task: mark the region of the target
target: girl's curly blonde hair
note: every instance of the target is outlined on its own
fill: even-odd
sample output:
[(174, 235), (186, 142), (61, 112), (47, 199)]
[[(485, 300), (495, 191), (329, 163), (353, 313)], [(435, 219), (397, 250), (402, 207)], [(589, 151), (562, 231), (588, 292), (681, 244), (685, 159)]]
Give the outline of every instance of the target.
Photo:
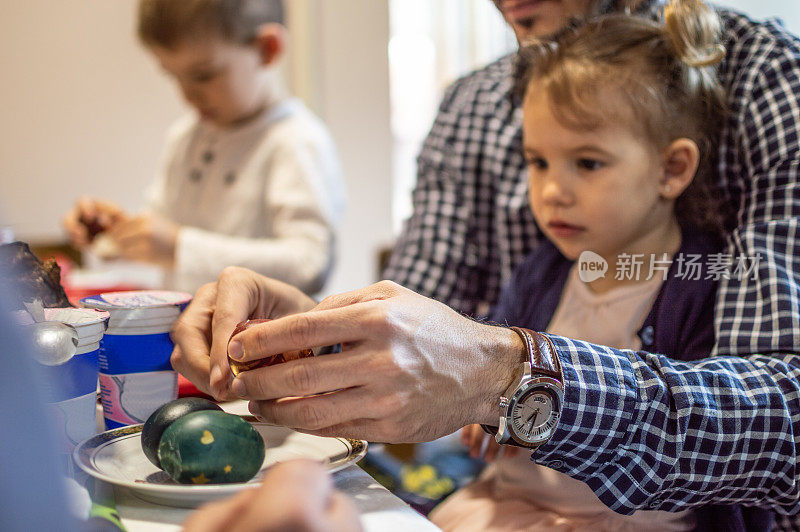
[[(676, 215), (680, 224), (719, 233), (725, 225), (725, 218), (715, 200), (716, 181), (714, 169), (717, 136), (725, 114), (724, 92), (718, 80), (715, 66), (724, 58), (725, 51), (720, 42), (721, 24), (718, 15), (701, 0), (672, 0), (665, 8), (661, 23), (622, 14), (606, 15), (569, 29), (551, 41), (540, 42), (521, 48), (518, 61), (518, 93), (525, 97), (532, 86), (545, 91), (557, 120), (568, 127), (590, 130), (613, 121), (626, 121), (641, 132), (659, 151), (678, 138), (691, 138), (700, 148), (701, 164), (692, 183), (676, 202)], [(613, 93), (614, 98), (602, 98)]]

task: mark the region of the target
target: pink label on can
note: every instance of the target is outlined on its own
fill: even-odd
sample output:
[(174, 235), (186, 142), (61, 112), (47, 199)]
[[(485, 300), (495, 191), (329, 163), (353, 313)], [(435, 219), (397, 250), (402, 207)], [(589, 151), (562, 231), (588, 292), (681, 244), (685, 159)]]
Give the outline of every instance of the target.
[(142, 423), (158, 408), (164, 404), (177, 398), (177, 373), (173, 371), (160, 371), (156, 372), (134, 373), (117, 375), (99, 374), (99, 379), (101, 391), (101, 398), (105, 419), (127, 425)]

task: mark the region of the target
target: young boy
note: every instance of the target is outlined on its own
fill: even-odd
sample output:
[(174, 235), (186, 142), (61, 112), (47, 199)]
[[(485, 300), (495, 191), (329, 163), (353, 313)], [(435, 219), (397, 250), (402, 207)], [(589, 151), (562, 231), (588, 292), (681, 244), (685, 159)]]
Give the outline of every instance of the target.
[(334, 145), (324, 125), (284, 89), (277, 66), (287, 44), (281, 0), (139, 0), (138, 37), (174, 81), (195, 113), (177, 122), (169, 132), (162, 169), (148, 191), (146, 213), (131, 216), (112, 203), (84, 198), (64, 217), (64, 224), (75, 246), (87, 248), (97, 233), (105, 233), (120, 257), (165, 266), (171, 288), (194, 292), (202, 284), (216, 280), (221, 270), (230, 265), (246, 267), (297, 286), (309, 294), (321, 289), (331, 264), (334, 228), (343, 211), (344, 191)]

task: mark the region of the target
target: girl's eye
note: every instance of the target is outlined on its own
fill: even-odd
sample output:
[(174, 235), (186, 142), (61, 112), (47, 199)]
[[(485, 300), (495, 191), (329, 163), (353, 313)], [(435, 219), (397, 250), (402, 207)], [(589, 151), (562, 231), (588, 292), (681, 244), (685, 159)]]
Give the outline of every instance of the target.
[(538, 157), (530, 157), (526, 160), (529, 167), (539, 170), (546, 170), (548, 166), (546, 161), (542, 158)]
[(589, 159), (579, 159), (577, 162), (578, 167), (583, 170), (594, 171), (598, 170), (603, 167), (603, 163), (597, 160)]

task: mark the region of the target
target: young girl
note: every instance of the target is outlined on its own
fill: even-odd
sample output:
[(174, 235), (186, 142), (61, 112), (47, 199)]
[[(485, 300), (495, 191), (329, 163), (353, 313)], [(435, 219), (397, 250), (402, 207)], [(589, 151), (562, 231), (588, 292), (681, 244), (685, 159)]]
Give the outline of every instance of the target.
[[(685, 360), (706, 357), (714, 343), (713, 316), (716, 287), (708, 265), (718, 248), (723, 219), (713, 204), (712, 141), (724, 111), (714, 66), (725, 54), (716, 43), (720, 25), (716, 15), (699, 0), (674, 0), (664, 11), (664, 25), (628, 16), (607, 16), (565, 33), (553, 43), (538, 44), (521, 52), (524, 150), (529, 166), (529, 201), (539, 228), (548, 238), (517, 269), (492, 314), (492, 320), (624, 349), (642, 349)], [(525, 449), (511, 449), (490, 465), (476, 482), (459, 491), (434, 510), (430, 519), (445, 530), (632, 530), (691, 530), (709, 523), (742, 523), (740, 509), (733, 507), (676, 512), (640, 511), (627, 517), (609, 510), (594, 494), (591, 487), (558, 472), (558, 463), (537, 465)], [(475, 452), (486, 436), (478, 426), (466, 427), (464, 437)], [(689, 271), (688, 263), (706, 266), (699, 271)]]

